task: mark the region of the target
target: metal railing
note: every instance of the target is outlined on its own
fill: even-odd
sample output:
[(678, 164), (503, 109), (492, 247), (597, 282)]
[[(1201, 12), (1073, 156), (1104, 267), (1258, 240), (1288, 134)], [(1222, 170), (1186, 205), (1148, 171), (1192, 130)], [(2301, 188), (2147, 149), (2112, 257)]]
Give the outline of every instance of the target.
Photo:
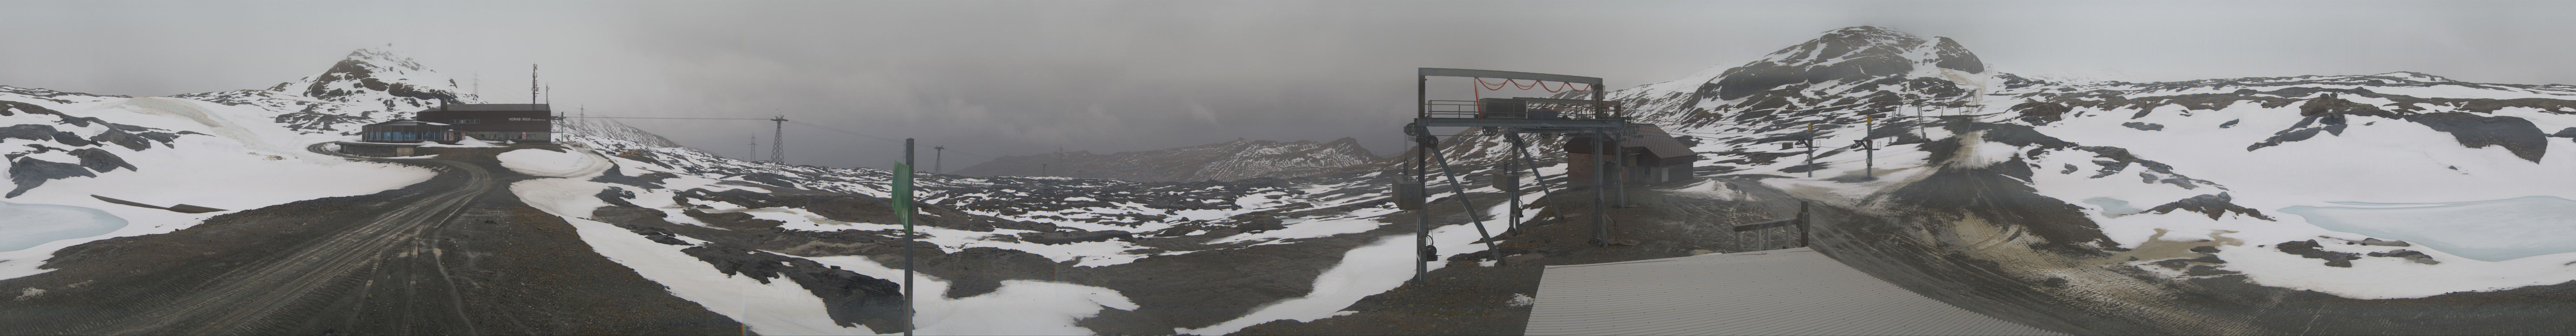
[(1519, 108), (1495, 108), (1499, 102), (1487, 102), (1456, 100), (1429, 100), (1424, 103), (1424, 113), (1419, 117), (1434, 118), (1475, 118), (1498, 119), (1605, 119), (1615, 117), (1615, 113), (1606, 112), (1603, 105), (1538, 102), (1521, 102)]

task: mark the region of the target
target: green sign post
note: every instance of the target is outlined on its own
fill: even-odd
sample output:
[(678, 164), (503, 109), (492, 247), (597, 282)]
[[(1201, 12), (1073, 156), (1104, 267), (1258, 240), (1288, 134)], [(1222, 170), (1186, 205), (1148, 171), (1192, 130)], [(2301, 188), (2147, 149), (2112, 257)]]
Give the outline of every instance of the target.
[(904, 160), (895, 164), (895, 168), (891, 173), (891, 202), (898, 220), (903, 227), (904, 239), (904, 271), (905, 277), (902, 288), (905, 301), (904, 321), (905, 335), (909, 336), (913, 334), (914, 326), (914, 286), (913, 243), (915, 238), (912, 217), (914, 213), (913, 198), (913, 159), (914, 139), (906, 139)]

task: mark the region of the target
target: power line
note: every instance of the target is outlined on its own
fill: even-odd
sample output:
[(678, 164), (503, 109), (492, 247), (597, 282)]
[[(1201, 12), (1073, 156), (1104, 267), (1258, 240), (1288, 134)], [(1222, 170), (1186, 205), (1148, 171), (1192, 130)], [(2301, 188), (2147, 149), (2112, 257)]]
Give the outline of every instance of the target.
[(903, 141), (871, 135), (849, 131), (832, 128), (799, 121), (788, 120), (785, 122), (792, 123), (842, 133), (854, 135), (895, 143), (900, 143)]

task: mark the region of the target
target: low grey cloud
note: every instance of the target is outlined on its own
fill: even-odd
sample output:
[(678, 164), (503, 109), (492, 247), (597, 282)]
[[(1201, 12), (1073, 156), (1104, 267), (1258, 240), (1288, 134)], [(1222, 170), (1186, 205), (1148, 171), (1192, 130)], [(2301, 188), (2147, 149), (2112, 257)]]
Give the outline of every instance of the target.
[[(586, 107), (591, 115), (737, 117), (783, 116), (818, 125), (986, 155), (1023, 155), (1057, 150), (1126, 151), (1193, 145), (1234, 139), (1311, 140), (1356, 137), (1380, 153), (1399, 150), (1397, 128), (1409, 115), (1415, 67), (1482, 68), (1604, 77), (1613, 89), (1673, 79), (1710, 67), (1739, 64), (1838, 27), (1874, 25), (1959, 40), (2000, 71), (2148, 80), (2419, 71), (2473, 82), (2576, 83), (2571, 32), (2554, 15), (2576, 11), (2576, 3), (2547, 2), (1584, 2), (0, 2), (13, 19), (0, 21), (0, 84), (130, 96), (259, 88), (318, 72), (352, 49), (393, 44), (393, 49), (467, 82), (493, 102), (522, 102), (528, 63), (542, 63), (559, 107)], [(789, 124), (790, 161), (818, 165), (883, 167), (901, 153), (895, 144)], [(634, 125), (718, 154), (741, 157), (753, 135), (766, 147), (769, 122), (635, 120)], [(1467, 83), (1443, 83), (1435, 94), (1468, 96)], [(954, 154), (960, 168), (976, 158)]]

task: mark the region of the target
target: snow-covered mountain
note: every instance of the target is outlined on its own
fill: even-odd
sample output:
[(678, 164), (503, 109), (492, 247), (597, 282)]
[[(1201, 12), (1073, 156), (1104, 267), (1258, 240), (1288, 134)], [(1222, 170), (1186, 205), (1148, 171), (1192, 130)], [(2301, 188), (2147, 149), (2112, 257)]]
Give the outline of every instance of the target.
[(416, 61), (383, 49), (370, 48), (354, 51), (319, 74), (281, 83), (266, 89), (240, 90), (174, 95), (173, 98), (184, 98), (237, 106), (254, 106), (266, 110), (284, 112), (275, 116), (275, 122), (299, 132), (350, 135), (357, 131), (356, 126), (409, 117), (418, 110), (436, 106), (441, 102), (462, 103), (480, 103), (479, 98), (469, 93), (464, 93), (453, 78), (426, 68)]
[[(1792, 193), (1864, 209), (1926, 209), (1976, 218), (2034, 238), (2015, 241), (2043, 247), (2119, 251), (2178, 237), (2221, 237), (2253, 244), (2216, 246), (2217, 269), (2242, 273), (2254, 283), (2313, 290), (2356, 298), (2418, 297), (2457, 291), (2484, 291), (2576, 280), (2576, 272), (2550, 265), (2576, 260), (2576, 237), (2550, 235), (2557, 243), (2500, 243), (2534, 239), (2461, 233), (2448, 227), (2464, 225), (2527, 233), (2568, 222), (2531, 216), (2470, 221), (2421, 217), (2417, 223), (2374, 220), (2369, 212), (2431, 211), (2370, 209), (2476, 204), (2527, 197), (2576, 198), (2576, 152), (2564, 139), (2576, 136), (2576, 86), (2469, 83), (2418, 73), (2218, 79), (2171, 82), (2057, 82), (1995, 72), (1961, 44), (1947, 38), (1925, 39), (1880, 27), (1843, 28), (1739, 66), (1720, 66), (1680, 79), (1612, 92), (1639, 118), (1699, 139), (1696, 149), (1712, 158), (1704, 172), (1778, 176), (1764, 182)], [(2322, 255), (2281, 244), (2320, 240), (2411, 240), (2431, 248), (2329, 244)], [(1816, 138), (1815, 163), (1808, 166), (1798, 140)], [(2413, 278), (2406, 287), (2376, 283), (2392, 273)], [(2409, 257), (2366, 258), (2361, 255), (2413, 256), (2418, 251), (2441, 264), (2414, 263)], [(2497, 250), (2529, 250), (2522, 259), (2489, 258)], [(2489, 204), (2495, 209), (2543, 215), (2548, 210)], [(1854, 144), (1870, 141), (1878, 148), (1871, 159)], [(1864, 176), (1864, 161), (1875, 161), (1875, 176)], [(2452, 218), (2485, 218), (2463, 211)]]
[(1008, 156), (954, 171), (960, 175), (981, 176), (1059, 176), (1083, 178), (1102, 178), (1146, 182), (1230, 181), (1261, 177), (1283, 178), (1312, 174), (1343, 167), (1376, 161), (1380, 158), (1358, 145), (1356, 140), (1348, 137), (1328, 142), (1302, 141), (1288, 142), (1240, 139), (1221, 143), (1156, 150), (1095, 154), (1085, 151), (1019, 156)]

